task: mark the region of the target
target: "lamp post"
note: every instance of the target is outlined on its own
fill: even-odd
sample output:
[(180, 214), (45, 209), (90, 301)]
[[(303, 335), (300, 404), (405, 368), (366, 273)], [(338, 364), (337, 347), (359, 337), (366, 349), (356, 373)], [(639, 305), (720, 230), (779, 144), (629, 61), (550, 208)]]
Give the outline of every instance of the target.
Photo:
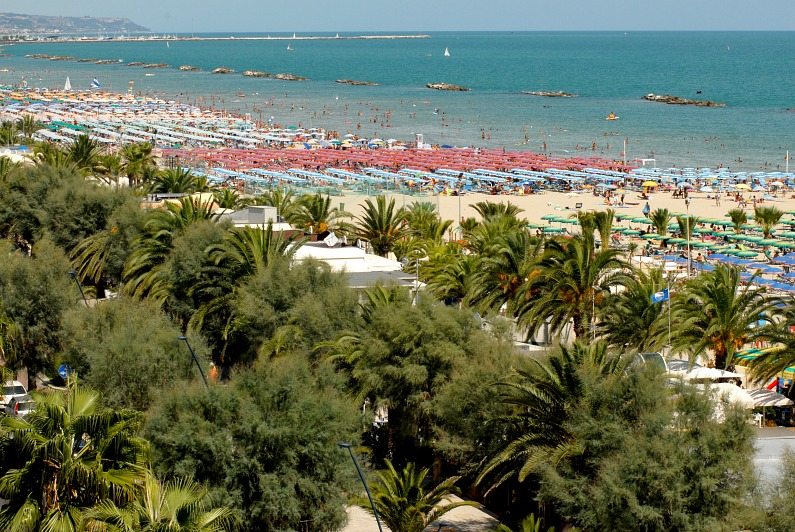
[(178, 339), (184, 342), (188, 348), (197, 367), (207, 390), (209, 390), (209, 387), (207, 379), (204, 373), (197, 357), (193, 349), (186, 336), (179, 336)]
[(383, 532), (379, 517), (367, 483), (362, 471), (352, 451), (352, 444), (345, 442), (339, 442), (338, 445), (340, 448), (347, 449), (363, 485), (372, 509), (374, 516), (376, 520), (379, 532)]
[(689, 280), (691, 270), (691, 259), (690, 230), (690, 221), (689, 208), (690, 200), (689, 198), (685, 200), (686, 210), (686, 227), (687, 249), (687, 276)]
[(79, 290), (85, 305), (87, 307), (89, 306), (88, 303), (86, 296), (83, 290), (80, 282), (77, 276), (77, 272), (73, 269), (69, 271), (69, 276), (73, 279), (77, 286)]

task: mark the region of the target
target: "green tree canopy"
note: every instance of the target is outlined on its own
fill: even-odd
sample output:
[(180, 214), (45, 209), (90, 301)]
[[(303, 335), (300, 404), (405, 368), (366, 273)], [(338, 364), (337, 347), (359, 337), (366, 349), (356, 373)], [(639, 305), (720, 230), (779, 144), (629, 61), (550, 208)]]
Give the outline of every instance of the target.
[(170, 392), (155, 407), (144, 433), (152, 443), (154, 468), (163, 478), (186, 477), (206, 484), (212, 498), (237, 511), (242, 516), (244, 529), (280, 531), (308, 529), (336, 529), (345, 519), (343, 492), (351, 490), (354, 476), (350, 459), (337, 445), (339, 441), (355, 441), (355, 432), (361, 428), (358, 410), (338, 391), (340, 383), (331, 372), (319, 367), (317, 376), (313, 374), (304, 358), (295, 356), (264, 361), (255, 368), (240, 371), (228, 386), (211, 387), (209, 393), (201, 386)]

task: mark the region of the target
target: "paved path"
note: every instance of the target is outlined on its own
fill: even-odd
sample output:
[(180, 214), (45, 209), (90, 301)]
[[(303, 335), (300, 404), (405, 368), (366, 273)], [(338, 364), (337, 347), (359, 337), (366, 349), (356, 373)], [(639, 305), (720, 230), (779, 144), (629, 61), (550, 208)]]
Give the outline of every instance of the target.
[[(444, 515), (442, 519), (443, 525), (441, 532), (487, 532), (493, 530), (498, 524), (497, 520), (485, 512), (474, 507), (459, 507)], [(339, 532), (373, 532), (378, 530), (375, 520), (370, 514), (361, 508), (354, 506), (345, 508), (348, 515), (348, 523)], [(435, 532), (441, 528), (436, 523), (426, 530)], [(459, 497), (450, 497), (454, 501), (461, 501)], [(385, 532), (390, 529), (382, 525)]]

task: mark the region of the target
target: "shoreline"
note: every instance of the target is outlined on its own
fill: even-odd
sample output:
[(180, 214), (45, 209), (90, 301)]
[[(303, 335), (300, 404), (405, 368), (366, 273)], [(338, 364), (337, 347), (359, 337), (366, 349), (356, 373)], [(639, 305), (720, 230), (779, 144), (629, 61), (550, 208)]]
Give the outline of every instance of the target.
[(386, 40), (409, 39), (431, 39), (431, 34), (405, 34), (383, 35), (366, 35), (334, 36), (315, 36), (311, 35), (305, 36), (220, 36), (216, 37), (204, 36), (200, 37), (188, 36), (168, 36), (134, 37), (119, 36), (115, 37), (87, 37), (36, 39), (19, 39), (4, 41), (9, 44), (49, 44), (72, 43), (130, 42), (195, 41), (287, 41), (342, 40)]

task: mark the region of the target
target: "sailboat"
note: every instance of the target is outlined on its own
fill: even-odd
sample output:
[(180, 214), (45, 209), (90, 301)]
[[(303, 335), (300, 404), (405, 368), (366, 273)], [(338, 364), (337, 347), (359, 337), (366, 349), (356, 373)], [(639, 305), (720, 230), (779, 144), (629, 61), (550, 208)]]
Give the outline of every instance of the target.
[(64, 91), (71, 91), (72, 89), (70, 79), (67, 75), (67, 77), (64, 86)]
[(451, 55), (448, 48), (446, 47), (443, 55), (446, 57), (450, 57)]
[(166, 41), (167, 48), (170, 48), (170, 44), (169, 41)]
[(292, 51), (294, 50), (290, 44), (288, 44), (287, 47), (287, 51)]

